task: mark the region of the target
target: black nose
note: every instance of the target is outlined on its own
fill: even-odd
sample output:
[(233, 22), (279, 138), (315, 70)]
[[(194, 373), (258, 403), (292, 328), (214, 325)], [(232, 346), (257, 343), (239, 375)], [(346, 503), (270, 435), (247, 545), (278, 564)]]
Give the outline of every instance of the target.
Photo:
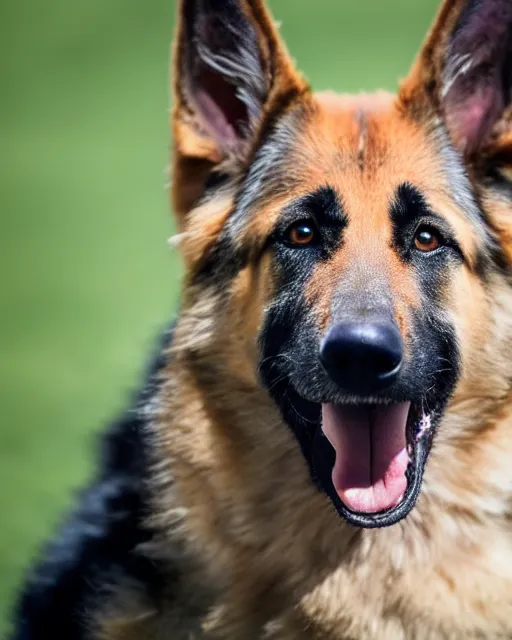
[(321, 361), (332, 380), (345, 390), (356, 394), (368, 394), (390, 386), (396, 380), (402, 364), (403, 350), (401, 335), (397, 327), (391, 322), (355, 322), (339, 324), (331, 328), (322, 343), (320, 354)]

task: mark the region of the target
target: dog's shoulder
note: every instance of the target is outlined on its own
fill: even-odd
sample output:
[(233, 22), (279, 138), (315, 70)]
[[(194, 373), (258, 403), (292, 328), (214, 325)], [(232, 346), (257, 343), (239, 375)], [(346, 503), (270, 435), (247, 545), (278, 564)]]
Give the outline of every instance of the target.
[(56, 538), (45, 548), (39, 561), (26, 581), (15, 615), (15, 640), (37, 640), (51, 637), (86, 638), (91, 625), (95, 623), (96, 612), (106, 606), (115, 591), (118, 598), (122, 589), (129, 590), (133, 599), (134, 584), (148, 598), (165, 584), (167, 598), (173, 582), (173, 568), (166, 564), (165, 568), (142, 550), (152, 540), (154, 533), (146, 524), (148, 513), (148, 407), (158, 390), (160, 374), (165, 363), (164, 350), (171, 340), (172, 330), (164, 335), (142, 391), (136, 398), (131, 408), (102, 435), (100, 462), (95, 479), (79, 496), (77, 508), (63, 524)]

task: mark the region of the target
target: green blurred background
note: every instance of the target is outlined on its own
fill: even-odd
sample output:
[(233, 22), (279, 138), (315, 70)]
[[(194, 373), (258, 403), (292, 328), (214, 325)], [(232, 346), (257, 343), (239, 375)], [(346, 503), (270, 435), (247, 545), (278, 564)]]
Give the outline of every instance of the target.
[[(93, 434), (124, 406), (129, 391), (135, 388), (154, 338), (172, 313), (178, 298), (180, 264), (165, 243), (172, 230), (165, 188), (169, 140), (167, 124), (168, 97), (167, 78), (168, 48), (173, 28), (175, 0), (61, 0), (9, 2), (0, 0), (0, 45), (1, 51), (0, 138), (1, 284), (0, 379), (2, 419), (0, 425), (0, 637), (7, 628), (8, 612), (24, 570), (72, 500), (72, 490), (85, 481), (92, 468)], [(352, 91), (395, 88), (397, 78), (405, 74), (433, 16), (438, 0), (269, 0), (291, 52), (315, 88)]]

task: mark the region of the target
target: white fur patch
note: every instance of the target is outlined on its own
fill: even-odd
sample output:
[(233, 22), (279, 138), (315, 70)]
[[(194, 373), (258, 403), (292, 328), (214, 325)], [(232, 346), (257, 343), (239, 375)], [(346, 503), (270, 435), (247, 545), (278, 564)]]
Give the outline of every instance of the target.
[(444, 85), (440, 96), (444, 99), (459, 77), (468, 73), (471, 69), (473, 65), (473, 61), (470, 53), (455, 56), (450, 60), (445, 72)]
[(431, 416), (423, 413), (422, 417), (419, 423), (417, 432), (416, 439), (419, 440), (426, 434), (431, 430), (432, 425), (431, 420)]

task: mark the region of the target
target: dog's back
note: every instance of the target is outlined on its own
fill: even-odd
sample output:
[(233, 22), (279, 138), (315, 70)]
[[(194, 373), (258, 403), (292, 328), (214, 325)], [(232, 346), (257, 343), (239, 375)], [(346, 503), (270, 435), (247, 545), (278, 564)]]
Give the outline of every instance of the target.
[[(149, 449), (146, 436), (147, 408), (158, 388), (158, 378), (163, 366), (163, 355), (159, 354), (150, 370), (147, 383), (133, 405), (119, 421), (110, 427), (101, 440), (100, 460), (95, 481), (78, 496), (78, 508), (62, 525), (59, 535), (44, 550), (42, 559), (33, 569), (20, 600), (17, 613), (17, 632), (15, 637), (19, 639), (87, 638), (87, 609), (102, 605), (120, 578), (156, 585), (163, 577), (158, 566), (136, 551), (139, 546), (151, 540), (152, 532), (143, 526), (147, 512), (148, 498), (147, 483), (148, 469), (147, 458)], [(170, 341), (170, 333), (166, 333), (162, 347)]]

